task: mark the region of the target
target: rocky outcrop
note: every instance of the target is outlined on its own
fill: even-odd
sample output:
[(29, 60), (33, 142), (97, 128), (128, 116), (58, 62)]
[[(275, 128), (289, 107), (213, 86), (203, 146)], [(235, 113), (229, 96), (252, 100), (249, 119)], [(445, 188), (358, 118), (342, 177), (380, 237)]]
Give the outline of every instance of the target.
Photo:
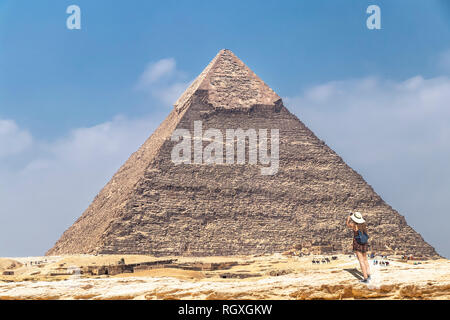
[[(0, 299), (183, 299), (297, 299), (301, 300), (360, 299), (450, 299), (450, 262), (444, 259), (423, 261), (419, 264), (391, 259), (389, 266), (371, 265), (372, 280), (368, 285), (360, 283), (358, 279), (363, 275), (355, 268), (359, 264), (355, 258), (337, 254), (337, 259), (325, 264), (311, 264), (312, 257), (286, 257), (277, 254), (270, 256), (210, 257), (180, 257), (178, 261), (165, 261), (159, 260), (160, 266), (143, 263), (141, 268), (134, 267), (134, 273), (126, 273), (115, 275), (94, 272), (91, 276), (89, 271), (95, 268), (103, 269), (102, 260), (106, 256), (89, 256), (90, 265), (82, 267), (79, 257), (65, 257), (44, 268), (35, 267), (26, 269), (26, 276), (0, 276)], [(58, 267), (64, 261), (71, 261), (83, 271), (81, 275), (75, 274), (61, 278), (35, 274), (33, 270), (38, 269), (44, 273), (51, 272), (54, 267)], [(143, 256), (141, 261), (149, 261), (153, 258)], [(125, 255), (125, 262), (132, 258)], [(120, 265), (111, 265), (107, 267), (120, 267)]]

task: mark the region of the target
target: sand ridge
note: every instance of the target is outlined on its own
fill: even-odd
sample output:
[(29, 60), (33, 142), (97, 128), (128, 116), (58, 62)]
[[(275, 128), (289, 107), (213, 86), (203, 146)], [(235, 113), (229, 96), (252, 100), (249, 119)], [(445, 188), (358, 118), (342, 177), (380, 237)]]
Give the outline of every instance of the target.
[[(123, 257), (126, 263), (161, 259), (148, 256), (86, 256), (51, 257), (47, 265), (30, 267), (25, 258), (15, 259), (28, 265), (16, 269), (18, 275), (10, 276), (0, 276), (0, 299), (450, 299), (450, 261), (443, 259), (414, 262), (390, 261), (390, 266), (375, 266), (371, 264), (373, 280), (369, 286), (359, 283), (356, 277), (358, 264), (355, 258), (347, 255), (338, 255), (336, 260), (326, 264), (312, 265), (313, 256), (292, 257), (276, 254), (268, 256), (211, 257), (200, 258), (192, 257), (181, 257), (177, 263), (181, 266), (187, 263), (210, 262), (228, 262), (233, 261), (238, 263), (227, 270), (199, 271), (165, 267), (115, 275), (89, 276), (77, 274), (50, 277), (48, 273), (63, 264), (72, 265), (112, 263)], [(41, 273), (32, 275), (37, 269)], [(239, 274), (249, 276), (238, 278)]]

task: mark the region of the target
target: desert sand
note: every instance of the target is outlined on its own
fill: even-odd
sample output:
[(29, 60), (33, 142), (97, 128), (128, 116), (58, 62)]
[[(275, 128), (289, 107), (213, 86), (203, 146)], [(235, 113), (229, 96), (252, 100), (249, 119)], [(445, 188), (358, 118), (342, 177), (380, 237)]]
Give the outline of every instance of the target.
[[(324, 258), (324, 256), (286, 256), (279, 254), (275, 255), (219, 257), (169, 257), (177, 260), (169, 267), (157, 267), (153, 269), (112, 275), (96, 275), (80, 274), (79, 268), (89, 266), (116, 265), (122, 257), (126, 264), (154, 261), (162, 258), (139, 255), (90, 255), (14, 258), (0, 258), (0, 299), (193, 299), (450, 299), (450, 261), (445, 259), (422, 261), (405, 261), (389, 257), (389, 266), (374, 265), (370, 259), (373, 280), (367, 285), (358, 282), (359, 265), (354, 257), (347, 255), (336, 255), (336, 260), (330, 259), (330, 263), (313, 264), (311, 260)], [(233, 263), (233, 267), (215, 270), (187, 270), (188, 266), (200, 263), (229, 263)], [(14, 274), (2, 274), (12, 270)]]

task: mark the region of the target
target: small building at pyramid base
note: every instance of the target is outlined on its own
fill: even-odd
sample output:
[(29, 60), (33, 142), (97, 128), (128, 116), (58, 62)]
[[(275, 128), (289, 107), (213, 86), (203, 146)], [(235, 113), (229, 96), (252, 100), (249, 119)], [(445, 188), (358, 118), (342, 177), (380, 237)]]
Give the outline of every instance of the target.
[[(229, 50), (221, 50), (178, 100), (168, 116), (148, 139), (126, 162), (101, 191), (83, 214), (61, 237), (46, 255), (79, 254), (143, 254), (159, 256), (215, 256), (266, 254), (286, 251), (299, 246), (325, 252), (347, 252), (351, 250), (352, 232), (345, 227), (345, 220), (349, 211), (361, 211), (369, 226), (371, 251), (375, 252), (388, 250), (393, 253), (430, 257), (438, 256), (434, 248), (406, 223), (405, 218), (383, 201), (367, 182), (284, 106), (282, 99)], [(225, 139), (227, 130), (239, 130), (248, 134), (244, 161), (238, 159), (238, 143)], [(267, 154), (278, 155), (277, 163), (268, 163)], [(250, 144), (251, 134), (260, 134), (256, 144)], [(200, 123), (202, 128), (200, 139), (195, 132)], [(212, 151), (213, 161), (208, 162), (207, 150)], [(275, 169), (269, 174), (263, 172), (270, 165)], [(227, 157), (227, 148), (232, 148), (235, 154)], [(277, 133), (277, 145), (269, 142)], [(252, 151), (257, 161), (250, 161)], [(222, 135), (222, 143), (214, 139)], [(188, 147), (193, 153), (184, 154)], [(226, 159), (219, 162), (221, 153)], [(187, 136), (195, 138), (185, 142)]]

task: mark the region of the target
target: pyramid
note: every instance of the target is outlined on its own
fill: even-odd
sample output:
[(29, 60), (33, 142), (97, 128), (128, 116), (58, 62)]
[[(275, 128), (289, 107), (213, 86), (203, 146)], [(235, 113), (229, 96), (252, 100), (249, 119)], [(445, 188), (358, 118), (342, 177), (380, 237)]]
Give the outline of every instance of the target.
[[(345, 226), (345, 219), (349, 211), (361, 211), (368, 222), (371, 250), (381, 252), (431, 257), (437, 255), (436, 250), (407, 224), (405, 218), (386, 203), (359, 174), (350, 167), (283, 105), (282, 99), (229, 50), (221, 50), (176, 102), (172, 111), (145, 143), (132, 155), (100, 192), (80, 218), (64, 233), (47, 255), (78, 254), (146, 254), (158, 256), (176, 255), (195, 256), (268, 254), (297, 248), (311, 252), (351, 252), (351, 232)], [(200, 120), (203, 130), (213, 128), (225, 133), (227, 129), (260, 130), (279, 129), (279, 162), (277, 171), (272, 174), (261, 174), (264, 164), (247, 162), (199, 163), (189, 160), (185, 163), (174, 163), (173, 158), (174, 147), (178, 142), (171, 137), (177, 129), (193, 131)], [(206, 147), (211, 140), (201, 139), (200, 146)], [(245, 150), (250, 154), (250, 143)]]

